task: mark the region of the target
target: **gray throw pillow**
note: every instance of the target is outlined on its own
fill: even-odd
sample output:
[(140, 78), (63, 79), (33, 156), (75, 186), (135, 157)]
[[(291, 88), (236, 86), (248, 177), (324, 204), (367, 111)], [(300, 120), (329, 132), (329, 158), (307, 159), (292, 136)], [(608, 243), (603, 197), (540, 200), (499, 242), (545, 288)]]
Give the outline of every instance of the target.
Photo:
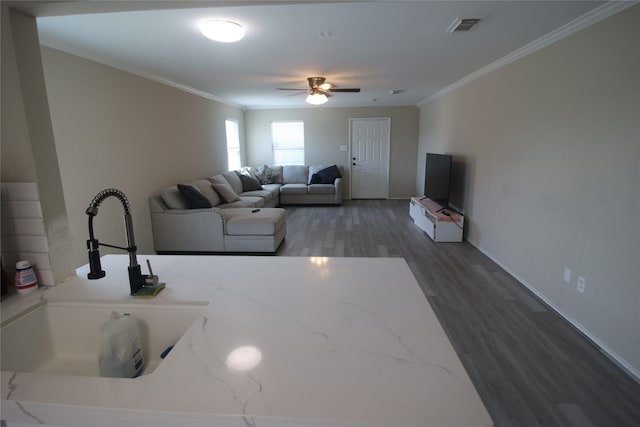
[(167, 188), (162, 191), (161, 197), (169, 209), (177, 209), (181, 210), (188, 209), (188, 207), (184, 199), (181, 195), (176, 185)]
[(230, 184), (212, 183), (213, 188), (217, 191), (220, 196), (228, 203), (230, 203), (234, 201), (241, 200), (237, 193), (233, 189)]
[(273, 170), (266, 165), (257, 168), (255, 174), (257, 178), (261, 184), (269, 184), (274, 183)]
[(257, 191), (262, 190), (262, 187), (260, 183), (257, 179), (247, 175), (240, 175), (240, 177), (242, 184), (242, 190), (243, 192), (252, 191)]

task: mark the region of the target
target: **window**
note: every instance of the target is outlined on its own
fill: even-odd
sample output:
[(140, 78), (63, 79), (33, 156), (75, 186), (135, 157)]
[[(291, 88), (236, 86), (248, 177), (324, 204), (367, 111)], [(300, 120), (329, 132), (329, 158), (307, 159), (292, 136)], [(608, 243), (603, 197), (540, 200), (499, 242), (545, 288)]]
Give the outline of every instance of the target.
[(228, 162), (228, 170), (236, 170), (241, 168), (240, 144), (239, 133), (239, 128), (238, 121), (235, 120), (225, 119), (226, 135), (227, 144)]
[(304, 123), (301, 121), (289, 122), (271, 122), (273, 155), (274, 165), (305, 165), (304, 152)]

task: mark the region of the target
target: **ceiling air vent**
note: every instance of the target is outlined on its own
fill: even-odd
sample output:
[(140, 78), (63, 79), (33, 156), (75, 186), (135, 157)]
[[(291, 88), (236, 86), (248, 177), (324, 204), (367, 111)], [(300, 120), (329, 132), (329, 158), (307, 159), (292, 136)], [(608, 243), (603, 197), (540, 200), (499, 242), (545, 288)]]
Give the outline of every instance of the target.
[(480, 19), (466, 19), (456, 18), (452, 24), (448, 27), (446, 31), (450, 33), (457, 32), (469, 31), (475, 27), (480, 21)]

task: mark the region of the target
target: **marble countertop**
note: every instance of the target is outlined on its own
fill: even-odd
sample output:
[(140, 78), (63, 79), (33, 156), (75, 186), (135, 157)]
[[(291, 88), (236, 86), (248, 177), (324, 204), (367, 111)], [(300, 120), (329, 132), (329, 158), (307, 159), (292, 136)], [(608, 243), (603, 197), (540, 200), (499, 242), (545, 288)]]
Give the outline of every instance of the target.
[[(194, 323), (177, 346), (153, 373), (134, 379), (122, 379), (7, 372), (1, 373), (2, 417), (10, 427), (12, 422), (73, 426), (277, 426), (370, 426), (374, 427), (445, 426), (489, 426), (493, 423), (448, 339), (405, 261), (400, 258), (349, 258), (138, 255), (141, 265), (149, 258), (155, 272), (168, 287), (146, 304), (207, 301), (206, 314)], [(106, 255), (101, 262), (108, 276), (96, 281), (86, 280), (87, 266), (78, 269), (77, 276), (57, 286), (24, 296), (15, 295), (1, 303), (3, 321), (43, 299), (127, 301), (134, 299), (128, 295), (127, 255)], [(262, 357), (259, 364), (248, 371), (230, 369), (225, 362), (233, 350), (248, 346), (258, 350)]]

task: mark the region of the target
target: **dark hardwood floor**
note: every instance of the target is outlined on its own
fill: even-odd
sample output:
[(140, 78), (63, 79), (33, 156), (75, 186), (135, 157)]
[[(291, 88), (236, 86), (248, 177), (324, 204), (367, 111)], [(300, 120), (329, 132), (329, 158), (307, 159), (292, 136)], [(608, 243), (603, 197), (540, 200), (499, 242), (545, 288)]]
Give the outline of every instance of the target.
[(288, 215), (286, 240), (277, 252), (279, 256), (374, 257), (402, 257), (406, 260), (447, 334), (487, 408), (496, 426), (640, 426), (640, 385), (598, 350), (595, 346), (500, 267), (468, 243), (435, 243), (413, 224), (408, 212), (408, 200), (346, 201), (343, 206), (287, 206)]

